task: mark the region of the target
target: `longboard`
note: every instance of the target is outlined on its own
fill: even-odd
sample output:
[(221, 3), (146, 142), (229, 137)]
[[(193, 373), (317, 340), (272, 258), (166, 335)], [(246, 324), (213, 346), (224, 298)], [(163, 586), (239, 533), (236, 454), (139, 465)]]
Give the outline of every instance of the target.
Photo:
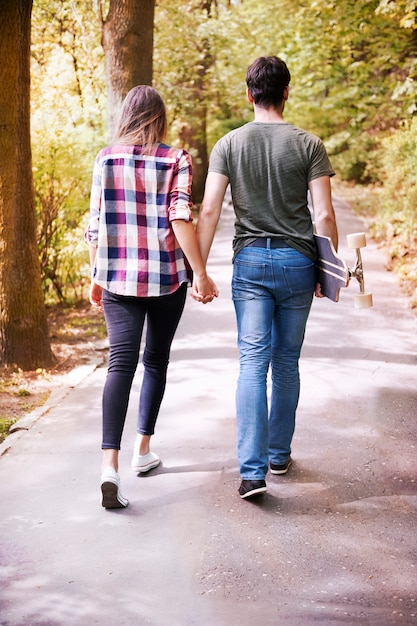
[(354, 303), (355, 308), (365, 308), (373, 306), (372, 298), (372, 294), (365, 292), (362, 260), (360, 250), (360, 248), (366, 246), (366, 239), (364, 233), (355, 233), (347, 236), (348, 247), (356, 249), (356, 258), (354, 268), (350, 270), (345, 261), (337, 254), (330, 238), (325, 236), (314, 234), (317, 251), (317, 271), (318, 275), (317, 280), (321, 286), (321, 293), (326, 297), (335, 302), (339, 302), (340, 289), (349, 285), (351, 277), (355, 277), (358, 281), (360, 286), (360, 294), (355, 294)]

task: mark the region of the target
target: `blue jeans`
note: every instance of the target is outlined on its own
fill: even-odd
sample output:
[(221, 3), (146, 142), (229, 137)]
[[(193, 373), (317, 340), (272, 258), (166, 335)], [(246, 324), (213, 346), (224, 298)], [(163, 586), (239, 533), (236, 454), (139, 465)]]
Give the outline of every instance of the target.
[[(235, 257), (232, 284), (232, 294), (236, 315), (238, 331), (238, 345), (240, 353), (240, 370), (236, 395), (238, 446), (238, 458), (242, 480), (263, 480), (268, 469), (268, 461), (277, 464), (285, 463), (291, 452), (291, 443), (295, 427), (295, 416), (298, 403), (300, 384), (298, 363), (315, 286), (315, 263), (291, 247), (273, 249), (252, 247), (245, 247)], [(271, 364), (272, 392), (269, 413), (267, 395), (267, 375)]]
[(145, 319), (147, 323), (146, 342), (143, 355), (144, 373), (140, 394), (137, 424), (137, 432), (144, 435), (153, 435), (156, 421), (165, 390), (167, 371), (171, 345), (184, 308), (188, 284), (183, 283), (174, 293), (166, 296), (143, 298), (122, 296), (103, 290), (103, 304), (110, 346), (109, 365), (102, 398), (103, 428), (102, 449), (120, 449), (120, 445), (128, 406), (131, 387), (139, 359), (140, 345)]

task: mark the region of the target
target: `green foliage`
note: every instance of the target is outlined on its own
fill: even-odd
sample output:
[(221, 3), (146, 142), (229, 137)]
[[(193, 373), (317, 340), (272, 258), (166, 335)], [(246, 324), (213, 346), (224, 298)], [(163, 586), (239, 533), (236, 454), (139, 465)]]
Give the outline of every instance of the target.
[[(106, 108), (103, 53), (100, 45), (99, 24), (94, 15), (82, 2), (57, 1), (39, 1), (33, 10), (32, 33), (32, 148), (39, 245), (43, 286), (47, 302), (77, 300), (82, 294), (84, 277), (88, 274), (88, 250), (82, 239), (87, 217), (93, 160), (98, 149), (104, 144)], [(87, 25), (95, 23), (97, 28), (91, 30)]]
[(13, 418), (7, 417), (0, 415), (0, 443), (2, 443), (5, 439), (8, 433), (10, 428), (16, 423), (17, 419), (18, 418)]
[(417, 240), (417, 180), (416, 176), (417, 168), (417, 117), (404, 123), (399, 130), (383, 139), (381, 148), (382, 158), (382, 165), (381, 169), (383, 181), (383, 189), (380, 196), (381, 204), (378, 214), (378, 221), (382, 224), (389, 224), (394, 236), (401, 234), (404, 244), (404, 239), (409, 239), (416, 244)]
[(380, 176), (380, 144), (376, 137), (366, 134), (361, 134), (355, 137), (350, 136), (348, 132), (343, 132), (332, 136), (325, 144), (333, 166), (338, 176), (342, 180), (364, 185), (378, 183)]
[(291, 1), (280, 3), (279, 13), (275, 4), (250, 0), (240, 4), (237, 9), (240, 24), (250, 24), (253, 56), (260, 54), (277, 54), (286, 60), (292, 74), (290, 98), (286, 108), (286, 119), (319, 135), (331, 145), (335, 163), (342, 178), (363, 183), (374, 181), (378, 177), (376, 152), (382, 135), (398, 127), (401, 120), (412, 115), (416, 106), (416, 85), (415, 76), (417, 44), (415, 26), (415, 2), (395, 2), (372, 0), (361, 2), (354, 0), (316, 0), (308, 3)]
[(184, 1), (180, 3), (175, 0), (160, 0), (155, 17), (154, 56), (154, 85), (161, 93), (168, 107), (170, 122), (170, 141), (177, 142), (184, 127), (194, 127), (196, 121), (201, 120), (202, 108), (205, 120), (209, 125), (228, 118), (233, 113), (241, 117), (241, 110), (244, 105), (244, 87), (240, 87), (238, 106), (233, 106), (233, 94), (231, 94), (230, 67), (235, 74), (241, 70), (237, 64), (230, 66), (226, 61), (231, 39), (234, 40), (237, 26), (231, 18), (232, 14), (226, 1), (210, 2), (204, 3), (193, 0)]
[(395, 270), (399, 276), (402, 284), (411, 297), (410, 303), (413, 308), (417, 308), (417, 181), (416, 177), (417, 165), (417, 117), (403, 123), (395, 133), (383, 139), (380, 151), (381, 157), (381, 177), (382, 185), (377, 196), (377, 204), (374, 208), (373, 215), (370, 225), (371, 232), (376, 239), (385, 243), (389, 253), (389, 267)]
[[(58, 301), (65, 302), (76, 300), (82, 295), (83, 278), (88, 274), (88, 250), (83, 241), (83, 233), (85, 229), (89, 204), (89, 195), (91, 180), (91, 151), (84, 145), (77, 145), (75, 136), (68, 142), (58, 138), (50, 139), (49, 152), (38, 151), (34, 142), (34, 172), (36, 207), (38, 222), (38, 241), (44, 292), (47, 303)], [(37, 137), (37, 130), (32, 135)]]
[[(265, 0), (159, 0), (156, 7), (154, 41), (154, 85), (161, 93), (168, 106), (171, 142), (180, 143), (187, 128), (211, 147), (220, 136), (253, 118), (245, 93), (246, 67), (259, 55), (277, 54), (286, 60), (292, 75), (290, 97), (285, 113), (286, 120), (323, 137), (339, 178), (361, 184), (377, 184), (383, 187), (381, 213), (386, 223), (396, 216), (395, 228), (411, 237), (415, 227), (415, 144), (413, 138), (417, 105), (417, 45), (416, 0), (281, 0), (279, 4)], [(39, 239), (45, 291), (49, 300), (79, 298), (87, 271), (87, 248), (83, 243), (93, 160), (98, 149), (106, 143), (106, 109), (104, 55), (100, 44), (101, 24), (90, 2), (59, 0), (37, 0), (33, 8), (32, 120), (34, 170), (39, 226)]]

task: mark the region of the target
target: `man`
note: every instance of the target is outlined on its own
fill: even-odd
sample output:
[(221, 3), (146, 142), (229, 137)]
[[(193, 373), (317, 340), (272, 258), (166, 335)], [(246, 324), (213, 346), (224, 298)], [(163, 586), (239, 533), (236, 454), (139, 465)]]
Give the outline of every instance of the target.
[[(337, 250), (338, 235), (331, 195), (330, 177), (334, 174), (322, 140), (284, 121), (283, 114), (289, 91), (290, 73), (282, 59), (273, 56), (257, 58), (247, 70), (247, 98), (254, 107), (254, 121), (230, 132), (217, 142), (211, 154), (205, 192), (197, 227), (197, 235), (203, 259), (207, 260), (220, 214), (226, 188), (230, 182), (234, 210), (236, 214), (233, 263), (232, 295), (237, 320), (240, 367), (236, 396), (238, 455), (241, 478), (239, 493), (242, 498), (249, 498), (266, 491), (265, 476), (269, 467), (272, 474), (286, 474), (291, 464), (291, 447), (300, 388), (298, 363), (313, 295), (321, 296), (319, 285), (315, 286), (315, 267), (316, 253), (311, 215), (306, 200), (310, 190), (317, 234), (330, 236)], [(267, 375), (270, 365), (272, 374), (272, 393), (269, 412), (267, 398)]]

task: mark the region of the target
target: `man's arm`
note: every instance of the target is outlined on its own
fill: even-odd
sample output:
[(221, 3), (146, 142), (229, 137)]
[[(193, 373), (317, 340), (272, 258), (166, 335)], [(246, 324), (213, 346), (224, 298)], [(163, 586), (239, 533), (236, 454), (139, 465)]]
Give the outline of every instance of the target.
[(214, 237), (216, 229), (220, 216), (225, 193), (229, 180), (225, 175), (214, 172), (209, 172), (206, 179), (204, 196), (198, 219), (196, 232), (199, 246), (204, 263), (206, 263)]
[[(336, 252), (338, 247), (338, 234), (334, 209), (332, 204), (330, 176), (324, 176), (313, 180), (309, 184), (309, 189), (313, 206), (315, 225), (317, 234), (330, 237)], [(315, 296), (320, 298), (324, 297), (321, 291), (320, 283), (317, 283), (315, 290)]]
[(332, 204), (330, 176), (324, 176), (312, 180), (309, 184), (309, 189), (313, 206), (314, 218), (317, 234), (330, 237), (336, 251), (338, 247), (338, 234), (334, 209)]

